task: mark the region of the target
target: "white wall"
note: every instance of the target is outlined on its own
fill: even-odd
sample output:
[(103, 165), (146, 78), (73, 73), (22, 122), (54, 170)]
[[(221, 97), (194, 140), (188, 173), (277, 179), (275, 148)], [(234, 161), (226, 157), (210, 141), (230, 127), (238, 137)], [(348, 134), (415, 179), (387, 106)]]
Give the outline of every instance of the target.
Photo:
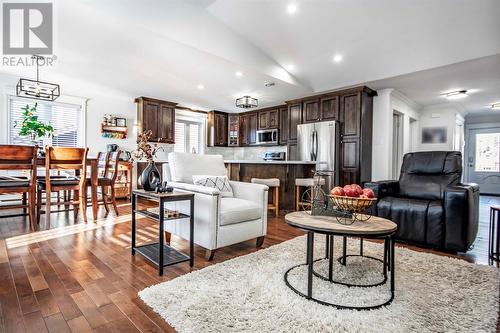
[(393, 153), (392, 149), (393, 145), (393, 115), (395, 111), (401, 114), (403, 118), (403, 154), (411, 151), (415, 144), (415, 138), (412, 134), (412, 130), (415, 126), (410, 125), (411, 120), (418, 120), (420, 116), (418, 111), (420, 106), (409, 99), (399, 92), (393, 89), (386, 89), (377, 91), (378, 96), (374, 97), (373, 106), (372, 168), (372, 181), (392, 179), (393, 169)]
[[(420, 120), (419, 141), (419, 151), (444, 151), (455, 150), (463, 147), (464, 129), (463, 125), (464, 123), (464, 119), (462, 115), (463, 110), (452, 104), (443, 104), (439, 105), (428, 106), (421, 110)], [(434, 144), (422, 143), (422, 129), (425, 127), (447, 127), (447, 138), (446, 143)], [(455, 143), (457, 138), (461, 143)]]

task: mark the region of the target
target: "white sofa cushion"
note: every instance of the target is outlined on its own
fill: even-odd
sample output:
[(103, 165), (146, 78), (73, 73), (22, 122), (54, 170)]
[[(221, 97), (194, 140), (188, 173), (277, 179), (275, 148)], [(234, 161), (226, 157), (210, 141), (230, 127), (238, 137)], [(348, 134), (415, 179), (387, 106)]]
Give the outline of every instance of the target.
[(253, 220), (258, 219), (262, 217), (262, 208), (255, 202), (243, 199), (233, 198), (222, 198), (220, 208), (220, 224), (221, 226), (234, 224)]
[(201, 175), (224, 176), (226, 175), (226, 171), (222, 155), (205, 155), (173, 152), (172, 152), (168, 154), (171, 180), (174, 182), (193, 184), (193, 175)]
[(233, 192), (227, 176), (221, 176), (199, 175), (193, 175), (193, 184), (217, 189), (220, 191), (222, 197), (233, 197)]

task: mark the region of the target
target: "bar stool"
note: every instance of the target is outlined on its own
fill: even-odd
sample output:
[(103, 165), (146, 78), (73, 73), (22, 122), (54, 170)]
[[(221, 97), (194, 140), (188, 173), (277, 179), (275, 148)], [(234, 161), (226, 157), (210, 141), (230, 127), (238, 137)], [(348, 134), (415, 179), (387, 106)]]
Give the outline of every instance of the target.
[[(299, 211), (299, 206), (302, 205), (310, 205), (310, 203), (301, 201), (301, 187), (309, 187), (312, 191), (315, 184), (315, 179), (313, 178), (296, 178), (295, 183), (295, 205), (296, 211)], [(325, 179), (321, 178), (319, 182), (322, 187), (325, 183)]]
[(268, 209), (270, 210), (274, 210), (276, 218), (277, 217), (279, 216), (279, 194), (280, 180), (277, 178), (270, 178), (266, 179), (256, 178), (251, 178), (251, 183), (261, 184), (263, 185), (267, 185), (273, 193), (273, 198), (272, 202), (268, 204)]
[(500, 206), (491, 206), (490, 209), (490, 217), (489, 234), (489, 238), (488, 255), (490, 263), (493, 261), (500, 262)]

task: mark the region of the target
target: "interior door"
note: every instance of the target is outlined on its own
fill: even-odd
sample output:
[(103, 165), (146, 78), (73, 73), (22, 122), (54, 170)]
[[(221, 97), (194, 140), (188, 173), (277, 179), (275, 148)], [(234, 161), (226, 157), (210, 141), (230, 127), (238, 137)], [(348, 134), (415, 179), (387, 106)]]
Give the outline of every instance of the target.
[(500, 195), (500, 128), (477, 129), (472, 129), (469, 131), (468, 154), (467, 166), (468, 170), (468, 181), (479, 184), (481, 194), (493, 194)]

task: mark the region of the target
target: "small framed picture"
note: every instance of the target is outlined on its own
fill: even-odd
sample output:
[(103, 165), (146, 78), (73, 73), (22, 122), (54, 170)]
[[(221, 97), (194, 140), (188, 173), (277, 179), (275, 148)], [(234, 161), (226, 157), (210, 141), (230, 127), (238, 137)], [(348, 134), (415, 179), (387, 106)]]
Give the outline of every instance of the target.
[(447, 142), (447, 127), (426, 127), (422, 128), (422, 138), (421, 142), (424, 144), (442, 144)]
[(126, 123), (126, 118), (116, 118), (116, 126), (122, 127), (126, 127), (127, 126)]

